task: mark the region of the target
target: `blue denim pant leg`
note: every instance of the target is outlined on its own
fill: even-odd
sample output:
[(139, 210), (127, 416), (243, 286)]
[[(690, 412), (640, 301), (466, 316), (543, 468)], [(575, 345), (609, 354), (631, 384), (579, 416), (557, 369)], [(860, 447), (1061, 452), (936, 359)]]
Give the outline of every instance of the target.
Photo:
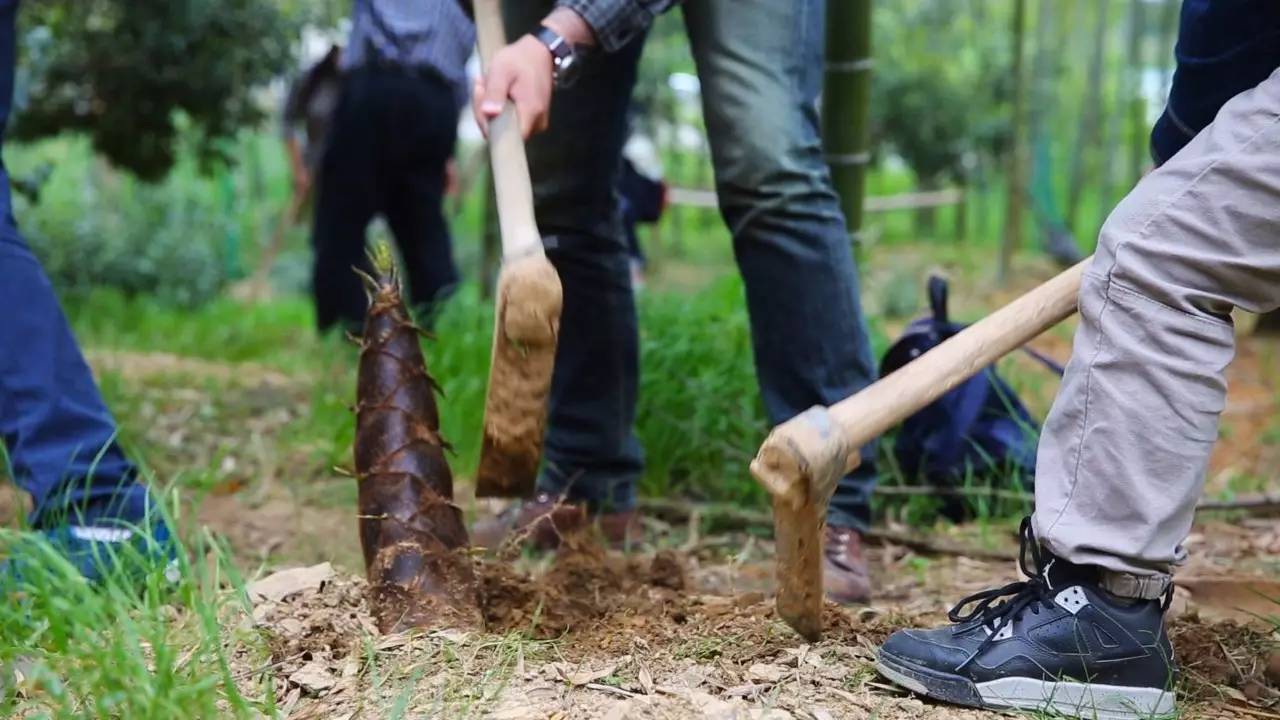
[[(17, 484), (32, 496), (34, 508), (30, 522), (33, 528), (60, 521), (74, 508), (86, 522), (103, 515), (133, 521), (144, 519), (148, 494), (136, 481), (137, 471), (115, 441), (116, 427), (76, 343), (48, 279), (15, 226), (8, 175), (0, 161), (0, 437), (8, 453), (9, 467)], [(15, 62), (15, 18), (17, 2), (0, 0), (0, 133), (7, 120), (12, 97)]]
[[(858, 273), (823, 153), (816, 104), (822, 78), (825, 6), (824, 0), (692, 0), (684, 6), (684, 15), (702, 86), (703, 106), (713, 158), (721, 210), (733, 236), (735, 254), (744, 278), (760, 387), (770, 421), (778, 424), (814, 405), (829, 405), (867, 386), (875, 377), (875, 367), (860, 301)], [(838, 484), (827, 518), (832, 526), (864, 528), (870, 519), (869, 503), (876, 473), (874, 444), (862, 449), (862, 466)]]
[[(0, 322), (0, 434), (8, 451), (11, 470), (18, 485), (31, 495), (35, 506), (30, 521), (33, 528), (59, 522), (74, 510), (93, 506), (87, 513), (138, 521), (146, 514), (147, 492), (137, 481), (137, 471), (116, 441), (116, 426), (99, 393), (91, 373), (78, 348), (48, 280), (15, 227), (11, 214), (6, 211), (0, 225), (0, 307), (7, 308)], [(0, 180), (7, 195), (8, 181), (0, 172)]]
[[(589, 504), (593, 511), (620, 511), (634, 507), (636, 482), (643, 471), (643, 452), (634, 431), (639, 368), (638, 332), (635, 303), (630, 282), (628, 253), (615, 190), (626, 129), (625, 122), (643, 41), (642, 37), (620, 52), (592, 57), (572, 87), (557, 90), (552, 106), (550, 129), (527, 142), (537, 217), (549, 257), (559, 272), (565, 292), (558, 351), (551, 392), (544, 468), (538, 483), (539, 490)], [(548, 1), (510, 0), (503, 5), (510, 38), (535, 26), (553, 4)]]

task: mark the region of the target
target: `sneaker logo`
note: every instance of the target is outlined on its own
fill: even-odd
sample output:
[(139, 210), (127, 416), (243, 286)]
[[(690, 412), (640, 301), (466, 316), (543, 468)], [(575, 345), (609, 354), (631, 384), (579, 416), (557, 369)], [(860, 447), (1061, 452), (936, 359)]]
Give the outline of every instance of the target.
[(1103, 628), (1095, 624), (1094, 630), (1100, 646), (1106, 649), (1113, 649), (1120, 647), (1120, 641), (1118, 640)]
[(1077, 614), (1085, 607), (1089, 605), (1089, 601), (1080, 586), (1073, 586), (1057, 594), (1054, 599), (1058, 605), (1073, 615)]
[(120, 543), (129, 540), (134, 534), (132, 530), (125, 528), (120, 528), (89, 526), (70, 526), (69, 531), (73, 538), (93, 542)]

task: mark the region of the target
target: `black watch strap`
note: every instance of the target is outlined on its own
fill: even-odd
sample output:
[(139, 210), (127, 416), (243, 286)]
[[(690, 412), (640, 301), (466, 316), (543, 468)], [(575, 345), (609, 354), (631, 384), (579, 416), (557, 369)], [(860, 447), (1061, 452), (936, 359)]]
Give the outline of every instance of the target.
[(546, 26), (540, 26), (533, 34), (535, 38), (545, 46), (552, 55), (554, 70), (554, 76), (557, 86), (566, 86), (571, 84), (577, 73), (579, 62), (579, 56), (573, 45), (561, 35)]

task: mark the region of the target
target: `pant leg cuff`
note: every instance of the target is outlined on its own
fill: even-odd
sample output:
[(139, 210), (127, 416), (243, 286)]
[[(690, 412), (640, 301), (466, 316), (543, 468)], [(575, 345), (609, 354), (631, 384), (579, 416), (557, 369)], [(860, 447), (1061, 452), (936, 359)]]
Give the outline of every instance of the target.
[(536, 486), (539, 492), (564, 498), (570, 502), (585, 504), (590, 513), (613, 513), (633, 510), (636, 505), (636, 490), (637, 478), (606, 475), (598, 476), (579, 473), (570, 478), (553, 471), (544, 470), (539, 476)]
[(869, 523), (865, 518), (858, 515), (833, 506), (829, 506), (827, 514), (827, 525), (834, 528), (847, 529), (851, 529), (864, 534), (869, 528)]
[(1102, 569), (1100, 579), (1100, 584), (1103, 589), (1114, 595), (1125, 598), (1148, 600), (1154, 600), (1163, 597), (1172, 583), (1172, 577), (1168, 575), (1139, 575)]

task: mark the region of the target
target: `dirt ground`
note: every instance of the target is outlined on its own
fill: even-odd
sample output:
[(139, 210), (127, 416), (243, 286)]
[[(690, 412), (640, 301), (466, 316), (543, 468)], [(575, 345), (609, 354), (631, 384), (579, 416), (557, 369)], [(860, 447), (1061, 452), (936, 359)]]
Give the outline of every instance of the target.
[[(761, 557), (744, 561), (711, 548), (619, 554), (584, 541), (536, 562), (481, 561), (482, 601), (488, 628), (481, 634), (442, 632), (417, 636), (373, 637), (361, 581), (339, 573), (286, 599), (259, 604), (253, 617), (271, 638), (273, 666), (267, 670), (292, 691), (293, 717), (378, 717), (390, 706), (404, 708), (410, 717), (569, 718), (907, 718), (980, 718), (990, 714), (941, 706), (903, 693), (877, 677), (872, 666), (876, 646), (896, 627), (943, 622), (945, 609), (962, 594), (1008, 580), (1013, 572), (1007, 563), (982, 561), (960, 556), (923, 559), (903, 548), (878, 547), (871, 553), (879, 591), (871, 607), (826, 609), (824, 640), (808, 645), (776, 618), (768, 592), (764, 543), (757, 547)], [(1169, 628), (1183, 669), (1180, 691), (1185, 717), (1273, 717), (1280, 698), (1275, 638), (1265, 625), (1210, 619), (1223, 608), (1207, 604), (1202, 610), (1184, 597)]]
[[(626, 557), (587, 546), (560, 555), (482, 564), (487, 632), (467, 635), (445, 632), (415, 637), (376, 637), (364, 601), (351, 508), (300, 502), (296, 490), (277, 484), (249, 492), (235, 488), (208, 496), (198, 518), (223, 536), (243, 559), (278, 566), (332, 561), (338, 569), (328, 581), (286, 600), (260, 604), (253, 615), (271, 641), (273, 666), (240, 668), (247, 683), (270, 673), (285, 690), (292, 717), (381, 717), (391, 709), (411, 717), (574, 718), (825, 718), (986, 717), (987, 713), (944, 707), (899, 691), (876, 676), (871, 664), (875, 645), (897, 626), (943, 622), (946, 609), (965, 594), (1015, 579), (1012, 563), (957, 554), (934, 555), (883, 542), (869, 549), (877, 591), (869, 608), (827, 608), (828, 635), (818, 644), (807, 645), (775, 617), (772, 607), (772, 546), (759, 533), (703, 534), (696, 528), (646, 519), (646, 543)], [(1188, 542), (1190, 587), (1179, 589), (1171, 628), (1184, 674), (1180, 690), (1185, 717), (1280, 717), (1274, 632), (1250, 613), (1277, 614), (1276, 606), (1259, 600), (1256, 589), (1280, 596), (1280, 518), (1205, 515)], [(1275, 490), (1275, 486), (1238, 488), (1239, 477), (1265, 477), (1277, 467), (1275, 443), (1263, 441), (1278, 414), (1275, 346), (1246, 339), (1231, 373), (1231, 395), (1210, 479), (1210, 492)], [(1008, 527), (976, 525), (946, 531), (951, 546), (1013, 549), (1015, 540)], [(460, 502), (478, 516), (498, 508), (469, 498), (463, 481)], [(1069, 337), (1054, 334), (1039, 343), (1065, 358)]]
[[(877, 677), (871, 665), (875, 647), (895, 627), (942, 622), (948, 608), (966, 594), (1016, 579), (1010, 561), (981, 559), (993, 548), (1013, 550), (1016, 540), (1009, 525), (980, 523), (935, 531), (956, 551), (933, 555), (902, 543), (878, 542), (868, 548), (876, 594), (867, 608), (827, 607), (827, 634), (819, 644), (806, 644), (777, 619), (772, 609), (773, 547), (762, 531), (706, 534), (696, 521), (680, 524), (647, 517), (645, 542), (625, 556), (583, 542), (555, 556), (525, 556), (505, 562), (479, 558), (486, 632), (379, 636), (365, 605), (355, 518), (353, 479), (317, 465), (304, 447), (283, 455), (263, 450), (307, 412), (306, 377), (150, 353), (91, 352), (91, 364), (144, 389), (138, 423), (158, 466), (189, 467), (194, 458), (222, 457), (221, 481), (201, 494), (192, 519), (224, 539), (249, 577), (265, 577), (281, 568), (331, 563), (290, 595), (258, 601), (246, 622), (269, 638), (271, 660), (234, 651), (235, 677), (249, 685), (273, 678), (292, 718), (487, 717), (502, 719), (624, 718), (981, 718), (995, 715), (946, 707), (901, 692)], [(1193, 533), (1170, 628), (1183, 670), (1180, 690), (1185, 717), (1280, 717), (1280, 666), (1275, 631), (1256, 616), (1280, 614), (1280, 608), (1257, 593), (1280, 596), (1280, 516), (1202, 515)], [(1229, 375), (1230, 393), (1206, 491), (1215, 497), (1280, 491), (1280, 343), (1245, 337)], [(216, 385), (220, 403), (238, 408), (233, 423), (192, 410)], [(1070, 350), (1070, 328), (1060, 328), (1037, 341), (1037, 346), (1064, 361)], [(0, 489), (0, 518), (11, 523), (24, 506), (17, 494)], [(459, 480), (459, 502), (476, 518), (498, 508), (469, 498), (466, 479)], [(1042, 412), (1052, 395), (1052, 385), (1028, 402)], [(972, 300), (957, 296), (953, 308)]]

